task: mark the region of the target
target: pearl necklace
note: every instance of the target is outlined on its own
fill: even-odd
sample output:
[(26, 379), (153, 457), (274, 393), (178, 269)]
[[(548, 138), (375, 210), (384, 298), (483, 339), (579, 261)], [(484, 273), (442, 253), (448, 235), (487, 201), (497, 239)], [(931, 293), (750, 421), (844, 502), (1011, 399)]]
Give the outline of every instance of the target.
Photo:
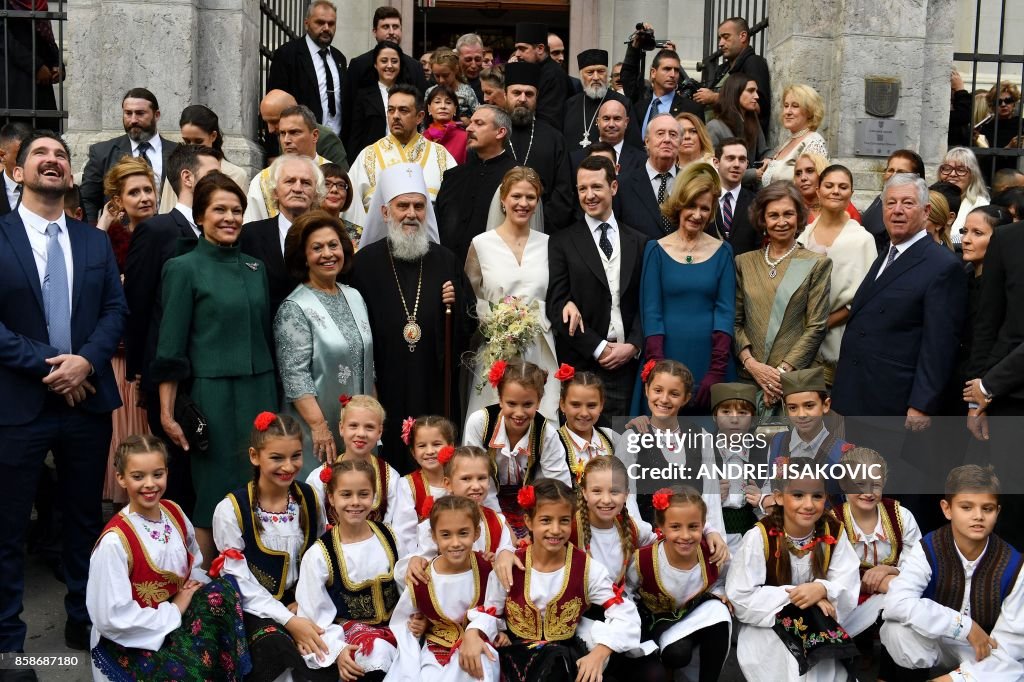
[(770, 244), (766, 245), (764, 253), (764, 258), (765, 262), (769, 267), (769, 278), (774, 279), (777, 275), (777, 268), (779, 264), (787, 258), (800, 246), (798, 242), (794, 242), (790, 249), (777, 260), (773, 262), (769, 257)]
[(806, 127), (794, 133), (790, 133), (790, 140), (796, 139), (809, 134), (810, 130), (808, 127)]

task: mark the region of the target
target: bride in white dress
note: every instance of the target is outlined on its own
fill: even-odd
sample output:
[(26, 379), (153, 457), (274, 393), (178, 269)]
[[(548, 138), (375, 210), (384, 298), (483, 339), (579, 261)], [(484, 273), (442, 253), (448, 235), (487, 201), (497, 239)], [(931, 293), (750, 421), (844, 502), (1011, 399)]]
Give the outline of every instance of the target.
[[(474, 238), (468, 252), (465, 270), (477, 299), (477, 311), (481, 318), (489, 313), (491, 303), (498, 303), (507, 296), (518, 296), (525, 304), (538, 303), (538, 318), (543, 332), (535, 338), (523, 355), (524, 359), (536, 364), (549, 373), (539, 411), (550, 420), (558, 418), (559, 382), (553, 377), (557, 367), (554, 342), (545, 306), (549, 275), (548, 264), (548, 236), (530, 226), (539, 223), (534, 217), (538, 210), (542, 193), (542, 184), (536, 172), (526, 167), (515, 167), (506, 174), (499, 190), (500, 203), (503, 219), (498, 225)], [(478, 363), (473, 367), (474, 379), (469, 389), (467, 415), (498, 401), (496, 391), (485, 381), (490, 367), (481, 367)], [(477, 386), (483, 382), (483, 388), (478, 393)]]

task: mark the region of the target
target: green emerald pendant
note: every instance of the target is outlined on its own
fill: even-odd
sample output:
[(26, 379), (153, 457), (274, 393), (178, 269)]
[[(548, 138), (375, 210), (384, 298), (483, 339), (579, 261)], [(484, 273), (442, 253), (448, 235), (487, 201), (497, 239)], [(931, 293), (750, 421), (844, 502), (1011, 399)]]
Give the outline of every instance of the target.
[(685, 259), (685, 261), (687, 264), (691, 264), (693, 262), (693, 258), (692, 255), (687, 255)]

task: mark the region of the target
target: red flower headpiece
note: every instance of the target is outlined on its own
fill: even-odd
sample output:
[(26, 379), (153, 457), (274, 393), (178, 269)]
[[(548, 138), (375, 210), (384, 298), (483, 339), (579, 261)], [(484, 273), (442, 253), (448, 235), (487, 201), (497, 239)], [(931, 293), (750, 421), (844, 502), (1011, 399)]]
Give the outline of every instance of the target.
[(488, 380), (492, 387), (496, 388), (503, 376), (506, 370), (507, 364), (504, 360), (497, 360), (492, 365), (489, 371)]
[(409, 416), (403, 420), (401, 430), (401, 438), (404, 443), (407, 447), (410, 443), (412, 429), (416, 421), (414, 417)]
[(277, 420), (277, 416), (274, 412), (265, 411), (256, 416), (254, 422), (254, 426), (258, 432), (265, 432), (273, 422)]
[(643, 383), (646, 383), (657, 362), (657, 361), (652, 359), (647, 361), (643, 367), (641, 374), (641, 379)]
[(529, 547), (531, 543), (530, 539), (526, 537), (520, 539), (517, 543), (517, 549), (525, 549)]
[(532, 509), (536, 503), (536, 499), (534, 486), (530, 485), (525, 485), (518, 491), (517, 500), (522, 509)]
[(454, 454), (455, 450), (454, 446), (448, 445), (440, 449), (437, 455), (437, 460), (443, 467), (450, 461)]
[(856, 446), (852, 443), (844, 443), (841, 447), (841, 453), (845, 454), (856, 448)]
[(434, 500), (433, 496), (427, 496), (422, 503), (421, 508), (419, 513), (421, 518), (427, 518), (430, 514), (434, 504)]
[(671, 499), (674, 495), (674, 491), (668, 488), (662, 488), (654, 493), (652, 502), (655, 509), (661, 511), (663, 511), (669, 507)]
[(343, 408), (347, 406), (347, 405), (353, 398), (347, 394), (341, 394), (339, 397), (339, 401)]
[(575, 371), (574, 367), (566, 363), (562, 363), (554, 374), (554, 378), (561, 382), (566, 382), (572, 380), (575, 375)]
[(329, 482), (333, 476), (333, 472), (332, 468), (329, 464), (325, 463), (319, 474), (319, 480), (325, 484)]

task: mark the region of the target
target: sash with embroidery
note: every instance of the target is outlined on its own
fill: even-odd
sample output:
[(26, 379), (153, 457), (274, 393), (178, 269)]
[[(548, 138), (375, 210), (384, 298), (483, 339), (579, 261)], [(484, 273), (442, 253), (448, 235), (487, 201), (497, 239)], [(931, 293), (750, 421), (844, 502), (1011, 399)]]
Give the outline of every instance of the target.
[[(453, 648), (463, 635), (468, 621), (464, 612), (458, 620), (454, 620), (444, 613), (437, 601), (433, 581), (429, 580), (415, 584), (410, 583), (413, 603), (417, 611), (425, 617), (428, 623), (425, 636), (429, 648), (441, 665), (447, 665), (453, 652)], [(492, 569), (490, 562), (486, 561), (481, 553), (475, 551), (470, 559), (474, 578), (474, 593), (470, 600), (467, 610), (483, 606), (488, 578)]]
[[(766, 580), (765, 585), (779, 586), (782, 584), (778, 577), (778, 569), (781, 561), (790, 561), (789, 556), (790, 552), (786, 542), (784, 529), (779, 527), (772, 516), (765, 516), (754, 526), (760, 529), (765, 548)], [(843, 532), (843, 524), (831, 514), (824, 514), (820, 522), (824, 524), (824, 531), (826, 535), (838, 539)], [(823, 542), (824, 552), (822, 570), (827, 572), (830, 564), (833, 545)]]
[(329, 595), (337, 610), (337, 619), (358, 621), (371, 625), (386, 625), (398, 600), (399, 595), (394, 576), (394, 567), (397, 560), (397, 543), (392, 531), (386, 524), (370, 521), (370, 527), (387, 554), (389, 565), (388, 572), (357, 583), (352, 582), (348, 574), (339, 529), (335, 528), (321, 536), (317, 542), (326, 560), (329, 571), (326, 587)]
[(588, 605), (589, 555), (567, 544), (565, 552), (565, 565), (561, 590), (547, 605), (543, 618), (529, 595), (533, 559), (531, 546), (518, 550), (516, 554), (525, 567), (525, 571), (513, 567), (513, 584), (505, 600), (505, 618), (509, 631), (520, 639), (534, 642), (543, 641), (564, 641), (573, 637), (578, 623)]
[(665, 540), (660, 540), (654, 544), (639, 548), (634, 555), (634, 561), (639, 580), (638, 591), (642, 631), (644, 639), (657, 639), (669, 627), (682, 620), (698, 606), (711, 599), (718, 599), (708, 591), (718, 579), (719, 573), (717, 566), (709, 560), (711, 552), (706, 540), (702, 538), (697, 555), (702, 577), (702, 586), (700, 591), (689, 598), (680, 606), (676, 607), (676, 597), (661, 583), (658, 548)]

